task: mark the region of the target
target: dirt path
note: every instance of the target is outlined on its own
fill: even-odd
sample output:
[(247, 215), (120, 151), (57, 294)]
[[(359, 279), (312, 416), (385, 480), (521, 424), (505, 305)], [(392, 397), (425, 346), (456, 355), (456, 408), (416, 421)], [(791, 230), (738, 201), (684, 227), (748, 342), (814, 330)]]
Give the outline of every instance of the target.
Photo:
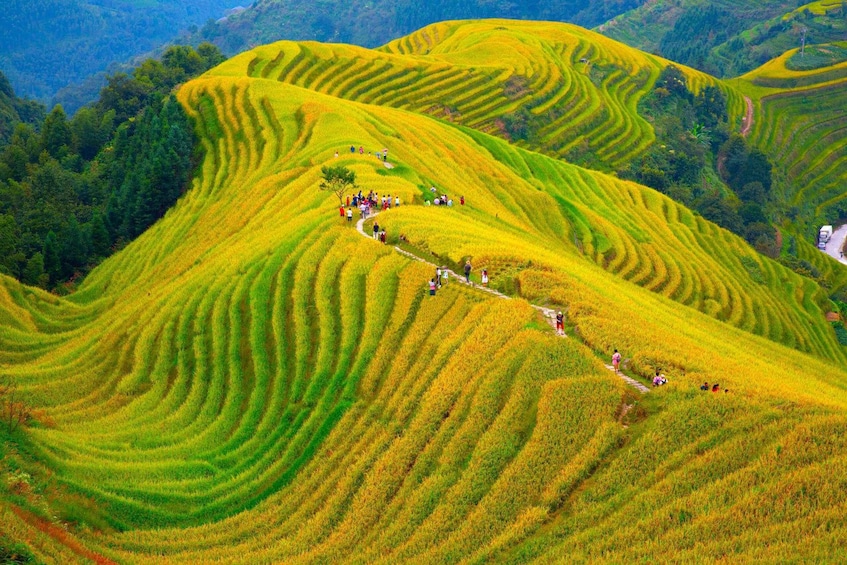
[[(466, 281), (463, 275), (459, 275), (447, 268), (448, 278), (459, 283), (501, 299), (511, 300), (511, 297), (493, 289), (475, 284), (476, 283)], [(532, 308), (540, 312), (551, 327), (556, 328), (556, 311), (552, 309), (531, 304)], [(650, 389), (641, 383), (621, 373), (615, 373), (625, 382), (642, 393), (649, 393)], [(394, 246), (394, 250), (398, 253), (410, 259), (427, 264), (435, 269), (437, 265), (400, 248), (399, 246)], [(369, 234), (364, 231), (364, 224), (367, 218), (362, 218), (357, 221), (356, 226), (357, 231), (364, 237), (373, 239), (373, 234)], [(606, 368), (614, 372), (614, 368), (606, 364)], [(379, 213), (373, 213), (368, 217), (375, 217)], [(567, 338), (567, 334), (559, 334), (560, 337)]]
[(746, 105), (746, 114), (744, 119), (744, 123), (741, 132), (741, 136), (747, 137), (752, 128), (754, 121), (754, 106), (752, 101), (750, 97), (746, 96), (744, 98)]

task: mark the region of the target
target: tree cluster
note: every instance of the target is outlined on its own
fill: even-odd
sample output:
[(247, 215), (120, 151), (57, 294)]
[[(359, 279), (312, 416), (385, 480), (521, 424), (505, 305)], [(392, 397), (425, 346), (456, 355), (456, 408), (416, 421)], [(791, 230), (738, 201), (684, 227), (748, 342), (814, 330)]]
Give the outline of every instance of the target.
[(0, 272), (15, 277), (26, 283), (52, 289), (79, 276), (138, 235), (160, 218), (187, 188), (196, 162), (196, 140), (191, 121), (170, 93), (175, 85), (217, 65), (223, 59), (218, 49), (208, 44), (196, 49), (181, 46), (170, 48), (160, 60), (146, 60), (131, 74), (111, 75), (97, 102), (68, 118), (60, 105), (56, 107), (37, 125), (18, 123), (8, 143), (0, 144)]
[(618, 173), (621, 177), (631, 179), (660, 191), (696, 210), (708, 219), (744, 237), (762, 253), (775, 255), (776, 234), (766, 214), (772, 183), (772, 167), (766, 155), (757, 149), (749, 147), (742, 136), (729, 134), (726, 97), (717, 87), (706, 87), (696, 95), (689, 90), (685, 75), (672, 65), (664, 69), (649, 95), (641, 102), (639, 111), (652, 122), (658, 139), (651, 150)]

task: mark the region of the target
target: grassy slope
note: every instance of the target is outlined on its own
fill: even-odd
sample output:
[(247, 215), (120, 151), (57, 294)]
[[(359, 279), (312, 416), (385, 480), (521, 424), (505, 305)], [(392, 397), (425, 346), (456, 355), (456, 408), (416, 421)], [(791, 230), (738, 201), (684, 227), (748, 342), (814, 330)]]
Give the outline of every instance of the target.
[[(837, 368), (845, 360), (816, 304), (817, 287), (752, 252), (743, 242), (653, 191), (515, 147), (490, 135), (411, 111), (355, 101), (252, 75), (298, 46), (280, 43), (241, 57), (180, 89), (180, 99), (201, 124), (207, 157), (193, 189), (151, 230), (93, 272), (76, 295), (61, 300), (3, 278), (0, 287), (0, 361), (54, 423), (31, 430), (31, 446), (73, 501), (84, 522), (109, 524), (117, 531), (72, 530), (82, 549), (125, 562), (274, 561), (470, 561), (580, 558), (606, 560), (837, 557), (843, 533), (847, 374)], [(579, 339), (557, 340), (523, 301), (492, 300), (452, 284), (432, 300), (423, 289), (430, 270), (360, 236), (338, 220), (333, 197), (315, 190), (321, 165), (335, 163), (333, 152), (351, 145), (389, 149), (398, 167), (389, 173), (373, 159), (343, 152), (338, 161), (355, 169), (364, 187), (401, 196), (406, 205), (379, 217), (392, 236), (403, 232), (414, 245), (454, 262), (471, 255), (477, 269), (490, 265), (495, 285), (515, 276), (526, 299), (563, 305)], [(643, 376), (659, 363), (673, 382), (635, 405), (625, 428), (619, 414), (634, 399), (594, 356), (620, 347)], [(29, 504), (20, 496), (4, 509), (0, 531), (26, 541), (47, 562), (83, 558), (82, 550), (43, 533), (17, 506)], [(420, 206), (421, 187), (432, 183), (466, 195), (468, 206), (445, 209)], [(702, 394), (696, 388), (703, 379), (730, 387), (732, 394)], [(514, 50), (533, 36), (529, 25), (509, 40)], [(420, 57), (397, 54), (392, 64), (421, 65)], [(572, 41), (572, 28), (560, 26), (561, 43)]]

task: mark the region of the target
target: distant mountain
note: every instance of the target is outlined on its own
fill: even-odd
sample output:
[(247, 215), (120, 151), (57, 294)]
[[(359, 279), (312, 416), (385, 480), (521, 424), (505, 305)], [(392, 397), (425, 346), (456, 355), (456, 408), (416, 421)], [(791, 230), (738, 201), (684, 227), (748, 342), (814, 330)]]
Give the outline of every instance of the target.
[(49, 101), (57, 91), (71, 84), (82, 82), (88, 77), (106, 69), (112, 62), (123, 62), (132, 57), (154, 50), (173, 38), (183, 29), (203, 23), (210, 18), (221, 16), (227, 8), (232, 8), (237, 0), (5, 0), (0, 15), (0, 67), (20, 94)]
[(808, 44), (847, 40), (847, 3), (837, 0), (824, 0), (805, 4), (790, 0), (761, 0), (754, 2), (741, 2), (729, 0), (658, 0), (621, 15), (600, 26), (598, 31), (625, 43), (718, 76), (737, 76), (750, 71), (793, 48), (800, 47), (804, 32)]
[(0, 71), (0, 143), (5, 143), (11, 136), (16, 125), (21, 122), (34, 124), (40, 122), (44, 116), (44, 107), (36, 102), (17, 97), (12, 86), (6, 77)]
[(255, 46), (283, 39), (349, 43), (370, 47), (378, 46), (434, 22), (459, 19), (503, 18), (566, 21), (589, 27), (597, 25), (617, 15), (638, 7), (647, 0), (563, 0), (514, 2), (503, 0), (470, 0), (463, 2), (436, 0), (425, 2), (410, 0), (376, 0), (367, 3), (332, 0), (318, 3), (301, 0), (257, 0), (251, 7), (215, 22), (208, 23), (195, 37), (196, 41), (213, 41), (226, 52), (233, 54)]

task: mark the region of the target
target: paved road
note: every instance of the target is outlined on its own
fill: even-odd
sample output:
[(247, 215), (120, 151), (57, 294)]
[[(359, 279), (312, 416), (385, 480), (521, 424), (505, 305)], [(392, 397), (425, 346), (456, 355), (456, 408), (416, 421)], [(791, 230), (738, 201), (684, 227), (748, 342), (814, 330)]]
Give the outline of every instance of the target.
[(834, 232), (824, 251), (830, 256), (844, 264), (847, 265), (847, 259), (841, 256), (841, 250), (843, 249), (844, 243), (847, 238), (847, 223), (837, 228)]

